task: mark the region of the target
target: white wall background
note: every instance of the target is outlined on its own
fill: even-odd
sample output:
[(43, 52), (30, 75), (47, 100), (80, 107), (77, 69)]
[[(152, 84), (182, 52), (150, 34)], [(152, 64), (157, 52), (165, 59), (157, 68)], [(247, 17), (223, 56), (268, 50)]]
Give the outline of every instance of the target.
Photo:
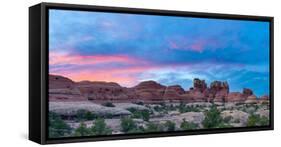
[[(117, 147), (162, 146), (198, 146), (217, 147), (222, 146), (233, 147), (252, 146), (256, 147), (275, 146), (279, 146), (281, 142), (281, 113), (281, 92), (280, 88), (281, 84), (281, 70), (279, 65), (281, 62), (280, 40), (281, 36), (280, 24), (281, 14), (280, 1), (276, 0), (70, 0), (45, 0), (48, 2), (52, 2), (84, 4), (128, 7), (179, 10), (205, 12), (210, 12), (236, 14), (256, 15), (275, 16), (275, 96), (275, 131), (267, 131), (240, 133), (235, 133), (191, 136), (158, 138), (99, 142), (63, 144), (58, 146), (100, 146), (107, 147), (112, 146)], [(2, 0), (0, 6), (0, 57), (0, 147), (13, 146), (38, 146), (37, 144), (27, 140), (28, 128), (28, 7), (42, 1), (36, 0), (6, 0)]]

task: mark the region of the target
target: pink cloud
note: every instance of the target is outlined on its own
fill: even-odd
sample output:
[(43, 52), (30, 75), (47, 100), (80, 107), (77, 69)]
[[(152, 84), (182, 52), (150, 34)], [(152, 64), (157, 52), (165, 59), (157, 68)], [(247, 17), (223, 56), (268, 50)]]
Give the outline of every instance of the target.
[(91, 81), (98, 81), (115, 82), (128, 87), (134, 86), (137, 82), (137, 78), (135, 75), (149, 70), (152, 69), (160, 68), (161, 67), (150, 65), (137, 65), (133, 67), (117, 68), (109, 69), (105, 68), (99, 69), (85, 69), (76, 71), (70, 70), (64, 69), (66, 70), (62, 70), (55, 72), (51, 72), (51, 74), (62, 75), (67, 77), (77, 82), (86, 80)]
[(125, 55), (113, 55), (115, 56), (109, 55), (67, 55), (69, 54), (51, 52), (49, 55), (49, 63), (50, 65), (61, 64), (67, 64), (84, 65), (91, 64), (108, 63), (112, 62), (117, 63), (135, 63), (136, 61), (136, 59), (131, 58)]
[(187, 38), (181, 37), (180, 38), (174, 39), (172, 39), (168, 41), (168, 45), (170, 49), (178, 50), (182, 50), (198, 52), (200, 53), (207, 49), (215, 49), (219, 47), (219, 44), (217, 40), (213, 39), (200, 39), (188, 40)]
[[(124, 86), (131, 86), (135, 84), (137, 79), (134, 75), (145, 71), (154, 68), (158, 67), (147, 62), (137, 58), (133, 58), (125, 55), (93, 55), (91, 56), (87, 55), (81, 56), (83, 55), (71, 55), (60, 53), (50, 52), (49, 59), (49, 65), (57, 65), (72, 64), (76, 66), (79, 70), (75, 70), (71, 68), (58, 68), (58, 70), (54, 69), (50, 70), (50, 74), (55, 74), (65, 76), (70, 78), (75, 81), (81, 81), (85, 80), (94, 81), (99, 81), (116, 82)], [(119, 67), (113, 67), (107, 68), (109, 67), (99, 68), (83, 68), (84, 65), (98, 65), (104, 63), (123, 63), (129, 66)], [(83, 67), (80, 70), (79, 67)]]

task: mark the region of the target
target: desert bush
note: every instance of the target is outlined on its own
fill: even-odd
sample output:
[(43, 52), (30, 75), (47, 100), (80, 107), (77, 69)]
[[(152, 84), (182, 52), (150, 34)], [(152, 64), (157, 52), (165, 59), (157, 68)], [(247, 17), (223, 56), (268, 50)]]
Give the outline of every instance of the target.
[(146, 125), (145, 132), (160, 132), (164, 130), (164, 128), (161, 124), (157, 124), (150, 122)]
[(162, 110), (160, 106), (156, 105), (156, 107), (155, 105), (153, 109), (157, 112), (161, 112)]
[(98, 116), (93, 113), (89, 111), (82, 109), (81, 109), (77, 111), (76, 116), (77, 120), (80, 121), (92, 120), (96, 118), (98, 118), (96, 117)]
[(261, 126), (265, 126), (269, 125), (269, 121), (268, 117), (262, 116), (261, 118), (260, 116), (259, 125)]
[(220, 117), (220, 112), (217, 108), (216, 106), (212, 106), (209, 111), (205, 112), (205, 118), (202, 123), (205, 129), (206, 128), (216, 128), (223, 123), (223, 120), (221, 116)]
[(49, 112), (49, 117), (48, 115), (49, 119), (49, 124), (48, 128), (49, 138), (55, 138), (69, 136), (69, 133), (70, 135), (72, 129), (71, 128), (70, 126), (63, 121), (60, 117), (60, 116), (53, 112)]
[(181, 129), (186, 130), (192, 130), (197, 128), (199, 126), (196, 124), (191, 122), (187, 122), (184, 118), (183, 121), (180, 126)]
[(109, 107), (114, 107), (116, 106), (112, 103), (110, 102), (106, 102), (101, 104), (104, 106)]
[(87, 136), (91, 135), (91, 130), (88, 128), (87, 127), (85, 123), (83, 122), (81, 122), (78, 128), (76, 128), (74, 132), (74, 136)]
[(248, 119), (247, 124), (247, 126), (251, 127), (254, 126), (264, 126), (269, 125), (269, 120), (268, 118), (264, 116), (260, 117), (259, 115), (251, 114)]
[(164, 125), (167, 131), (175, 131), (175, 126), (176, 124), (174, 122), (170, 121), (166, 121)]
[(128, 117), (124, 117), (122, 118), (121, 119), (121, 130), (126, 133), (133, 132), (136, 130), (137, 126), (135, 122), (134, 122), (132, 118)]
[(153, 109), (157, 112), (165, 114), (167, 114), (169, 110), (167, 106), (166, 105), (161, 103), (160, 105), (153, 106), (155, 107)]
[(112, 130), (108, 127), (107, 126), (104, 119), (100, 118), (99, 118), (94, 121), (96, 122), (94, 122), (92, 127), (90, 128), (92, 136), (93, 135), (108, 135), (112, 133)]
[(133, 114), (132, 117), (135, 118), (140, 118), (144, 120), (145, 121), (149, 121), (150, 117), (150, 113), (149, 110), (140, 110), (133, 108), (128, 108), (127, 110), (131, 112)]
[(177, 107), (180, 107), (178, 108), (180, 113), (191, 112), (199, 112), (200, 111), (198, 107), (190, 106), (185, 106), (187, 105), (183, 103), (179, 103), (181, 104)]

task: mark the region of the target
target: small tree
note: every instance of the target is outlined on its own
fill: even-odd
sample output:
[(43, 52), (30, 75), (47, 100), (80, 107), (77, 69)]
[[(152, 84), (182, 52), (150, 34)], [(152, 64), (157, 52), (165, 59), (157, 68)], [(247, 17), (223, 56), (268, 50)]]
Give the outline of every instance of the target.
[(150, 117), (150, 113), (149, 110), (139, 110), (135, 108), (128, 108), (127, 110), (131, 112), (133, 114), (132, 117), (135, 118), (141, 118), (145, 121), (149, 121)]
[(262, 116), (261, 118), (260, 116), (259, 125), (261, 126), (265, 126), (269, 125), (269, 121), (268, 117)]
[(78, 110), (76, 113), (76, 117), (78, 121), (81, 121), (92, 120), (97, 117), (96, 115), (89, 111), (82, 109)]
[(150, 114), (148, 110), (142, 110), (141, 113), (142, 119), (145, 121), (149, 121), (150, 117)]
[(90, 130), (89, 130), (84, 122), (81, 122), (78, 128), (75, 129), (74, 136), (87, 136), (91, 135), (91, 134)]
[(151, 122), (150, 122), (146, 125), (145, 132), (159, 132), (163, 131), (163, 126), (160, 124), (155, 124)]
[(105, 122), (104, 119), (99, 118), (92, 124), (94, 125), (90, 128), (92, 136), (93, 135), (108, 135), (112, 133), (112, 130), (108, 127), (107, 127)]
[(48, 128), (49, 132), (48, 130), (49, 135), (47, 135), (51, 138), (55, 138), (68, 136), (71, 132), (71, 127), (63, 121), (60, 117), (60, 116), (53, 112), (49, 112), (49, 126)]
[(121, 118), (121, 128), (123, 132), (127, 133), (131, 131), (136, 129), (137, 127), (136, 123), (131, 119), (133, 118), (128, 117), (125, 117)]
[(220, 111), (215, 107), (217, 106), (212, 106), (210, 110), (205, 113), (205, 119), (203, 120), (203, 124), (204, 128), (218, 128), (216, 127), (221, 126), (221, 123), (223, 123), (223, 120), (221, 116), (220, 115)]
[(184, 130), (192, 130), (197, 128), (199, 126), (196, 124), (191, 122), (187, 122), (185, 118), (184, 117), (182, 124), (181, 122), (180, 128)]

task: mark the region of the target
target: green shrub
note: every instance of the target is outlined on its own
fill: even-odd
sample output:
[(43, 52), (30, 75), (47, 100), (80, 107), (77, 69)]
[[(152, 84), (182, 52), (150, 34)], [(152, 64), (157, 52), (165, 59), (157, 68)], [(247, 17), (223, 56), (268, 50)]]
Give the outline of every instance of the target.
[(263, 116), (261, 118), (260, 116), (259, 125), (262, 126), (268, 126), (269, 124), (269, 119), (267, 117)]
[(110, 102), (106, 102), (102, 104), (103, 106), (110, 107), (114, 107), (116, 106), (112, 103)]
[(98, 117), (96, 116), (98, 115), (96, 115), (89, 111), (82, 109), (81, 109), (77, 111), (76, 116), (77, 120), (80, 121), (92, 120)]
[(166, 123), (164, 125), (167, 131), (175, 131), (175, 123), (171, 121), (166, 121)]
[(93, 135), (108, 135), (112, 133), (112, 130), (108, 127), (107, 126), (104, 119), (99, 118), (94, 121), (96, 122), (94, 122), (92, 127), (90, 128), (92, 136)]
[(131, 112), (133, 114), (132, 117), (135, 118), (140, 118), (144, 120), (145, 121), (149, 121), (150, 117), (150, 113), (149, 110), (138, 110), (134, 108), (128, 108), (127, 110)]
[(251, 126), (249, 127), (256, 126), (265, 126), (269, 125), (269, 120), (268, 118), (264, 116), (260, 117), (261, 116), (253, 114), (251, 115), (250, 115), (247, 122), (247, 126)]
[(168, 110), (165, 104), (161, 104), (163, 105), (158, 105), (154, 106), (154, 108), (153, 109), (157, 112), (167, 114), (168, 112)]
[(72, 129), (71, 128), (70, 126), (63, 121), (60, 117), (60, 116), (55, 113), (51, 112), (49, 112), (49, 118), (48, 122), (49, 121), (48, 131), (49, 135), (48, 133), (49, 138), (55, 138), (69, 136), (69, 133), (70, 135)]
[(121, 130), (126, 133), (135, 131), (137, 127), (136, 123), (134, 122), (132, 118), (128, 117), (125, 117), (121, 118)]
[(162, 125), (161, 124), (157, 124), (150, 122), (146, 125), (145, 132), (160, 132), (164, 130)]
[(85, 123), (83, 122), (81, 122), (78, 128), (76, 128), (74, 132), (74, 136), (87, 136), (91, 135), (91, 130), (88, 128), (87, 127)]
[(191, 122), (187, 122), (184, 118), (183, 121), (180, 126), (181, 129), (186, 130), (192, 130), (197, 128), (199, 126), (196, 124)]
[(183, 103), (179, 103), (181, 104), (177, 107), (179, 107), (179, 111), (180, 113), (191, 112), (199, 112), (200, 111), (198, 107), (190, 106), (185, 106), (187, 105)]
[(145, 121), (149, 121), (150, 117), (150, 114), (148, 110), (143, 110), (142, 112), (141, 110), (141, 115), (143, 120)]
[(223, 121), (222, 117), (220, 116), (220, 112), (217, 108), (216, 106), (212, 106), (209, 111), (208, 110), (205, 114), (205, 118), (202, 123), (205, 129), (206, 128), (218, 128), (218, 126), (220, 126)]

